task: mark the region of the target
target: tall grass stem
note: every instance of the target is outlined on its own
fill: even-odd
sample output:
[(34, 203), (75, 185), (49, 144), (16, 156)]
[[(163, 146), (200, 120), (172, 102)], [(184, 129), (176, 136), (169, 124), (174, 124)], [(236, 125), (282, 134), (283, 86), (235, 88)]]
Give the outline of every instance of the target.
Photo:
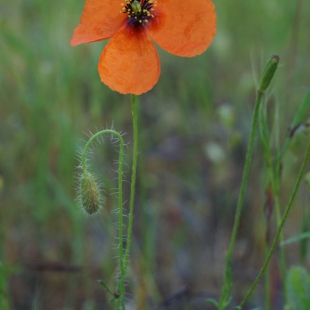
[(254, 145), (255, 136), (257, 127), (258, 121), (259, 110), (263, 93), (264, 92), (258, 91), (257, 93), (255, 105), (253, 114), (252, 123), (249, 141), (246, 156), (245, 164), (243, 172), (241, 187), (239, 194), (235, 218), (228, 250), (226, 258), (226, 267), (224, 275), (222, 289), (218, 306), (218, 309), (221, 310), (225, 309), (228, 304), (228, 300), (230, 295), (232, 285), (231, 274), (231, 261), (232, 255), (236, 240), (237, 232), (239, 227), (244, 199), (245, 191), (248, 179), (251, 161)]
[(251, 161), (253, 153), (254, 143), (260, 111), (262, 97), (266, 89), (268, 88), (277, 69), (279, 61), (279, 56), (273, 55), (267, 63), (261, 75), (258, 86), (255, 105), (252, 119), (252, 123), (248, 147), (247, 149), (245, 163), (239, 195), (236, 210), (234, 223), (228, 250), (226, 257), (226, 264), (221, 293), (219, 301), (217, 305), (219, 310), (225, 309), (229, 303), (230, 296), (232, 285), (232, 278), (231, 261), (232, 255), (236, 240), (238, 230), (240, 223), (245, 191), (248, 179)]
[(296, 183), (289, 201), (282, 218), (276, 234), (273, 241), (271, 248), (268, 254), (264, 264), (259, 273), (257, 277), (245, 296), (241, 303), (240, 302), (239, 309), (241, 309), (244, 305), (245, 303), (251, 295), (261, 278), (268, 266), (271, 258), (276, 248), (278, 242), (280, 238), (282, 230), (290, 211), (295, 198), (302, 178), (307, 162), (309, 158), (310, 150), (310, 144), (309, 144), (304, 158), (302, 164)]

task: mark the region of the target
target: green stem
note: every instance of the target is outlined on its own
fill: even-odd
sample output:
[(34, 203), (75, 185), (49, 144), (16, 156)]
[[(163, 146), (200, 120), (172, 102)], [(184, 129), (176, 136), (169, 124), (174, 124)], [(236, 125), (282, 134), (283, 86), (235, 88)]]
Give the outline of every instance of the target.
[[(270, 306), (271, 301), (270, 286), (270, 278), (269, 269), (267, 269), (265, 281), (265, 310), (270, 310), (271, 308), (271, 304)], [(266, 253), (265, 257), (267, 255)]]
[(232, 285), (231, 280), (231, 259), (233, 251), (240, 222), (243, 204), (245, 191), (247, 183), (250, 167), (251, 160), (253, 152), (254, 143), (258, 120), (259, 110), (263, 93), (259, 90), (257, 93), (255, 106), (253, 116), (249, 142), (247, 150), (245, 164), (242, 179), (241, 188), (239, 194), (234, 224), (231, 237), (229, 246), (226, 258), (226, 267), (224, 276), (222, 289), (219, 302), (218, 309), (222, 310), (226, 308), (231, 290)]
[[(262, 106), (260, 110), (260, 114), (259, 123), (261, 143), (263, 148), (263, 151), (267, 167), (268, 178), (271, 185), (272, 192), (276, 214), (277, 229), (281, 221), (281, 212), (279, 202), (279, 190), (281, 162), (278, 159), (279, 154), (278, 149), (279, 149), (278, 142), (278, 134), (275, 134), (275, 139), (276, 143), (275, 150), (275, 158), (273, 161), (272, 157), (270, 143), (270, 138), (266, 116), (266, 110)], [(286, 278), (285, 247), (281, 247), (280, 252), (280, 268), (282, 279)], [(269, 270), (267, 270), (265, 283), (266, 289), (265, 288), (266, 294), (266, 310), (270, 309), (270, 293), (267, 288), (270, 287), (270, 283), (268, 283), (269, 278)], [(285, 281), (283, 282), (284, 300), (286, 300), (286, 294)], [(267, 218), (267, 230), (270, 231), (270, 222)], [(278, 132), (277, 127), (278, 122), (274, 122), (276, 123), (276, 132)], [(283, 233), (280, 238), (283, 242)], [(276, 111), (275, 120), (278, 119)], [(269, 245), (267, 242), (267, 246), (269, 249)], [(266, 258), (267, 252), (265, 256)]]
[(118, 203), (119, 225), (119, 243), (118, 247), (119, 253), (120, 277), (120, 281), (117, 281), (117, 288), (120, 293), (120, 300), (121, 308), (125, 310), (125, 272), (124, 263), (123, 240), (123, 196), (122, 191), (123, 193), (122, 186), (123, 164), (124, 146), (124, 142), (121, 134), (114, 130), (110, 130), (106, 129), (108, 130), (103, 130), (98, 132), (91, 137), (88, 141), (84, 149), (82, 156), (82, 166), (83, 172), (86, 176), (87, 174), (86, 158), (88, 149), (93, 141), (99, 136), (105, 134), (111, 134), (115, 135), (118, 139), (120, 144), (119, 156), (118, 179)]
[[(283, 292), (284, 302), (288, 301), (287, 300), (286, 280), (286, 262), (285, 247), (280, 247), (280, 272), (282, 277), (283, 283)], [(277, 228), (279, 228), (281, 223), (281, 213), (279, 199), (279, 191), (277, 187), (275, 193), (274, 197), (276, 213), (276, 216)], [(280, 237), (279, 237), (281, 242), (284, 242), (284, 237), (283, 233), (280, 233)]]
[(286, 208), (283, 216), (272, 244), (271, 248), (263, 266), (260, 271), (257, 277), (239, 306), (239, 309), (241, 309), (252, 293), (265, 271), (276, 248), (276, 246), (280, 238), (282, 230), (291, 209), (292, 205), (297, 193), (302, 177), (304, 171), (309, 157), (310, 151), (310, 144), (309, 144), (298, 176), (297, 180), (288, 204)]
[(132, 167), (131, 186), (130, 197), (129, 216), (128, 223), (127, 238), (127, 242), (125, 255), (124, 259), (125, 267), (125, 274), (127, 270), (130, 251), (132, 238), (133, 213), (134, 207), (135, 188), (136, 176), (137, 165), (138, 143), (138, 128), (137, 115), (136, 96), (132, 94), (132, 107), (133, 129), (133, 152)]

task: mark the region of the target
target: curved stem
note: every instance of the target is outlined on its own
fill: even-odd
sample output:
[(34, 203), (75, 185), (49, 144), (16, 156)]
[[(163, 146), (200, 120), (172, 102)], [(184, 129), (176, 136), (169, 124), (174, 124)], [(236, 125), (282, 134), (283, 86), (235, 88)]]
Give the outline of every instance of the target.
[(226, 308), (231, 290), (232, 285), (231, 274), (231, 259), (233, 251), (240, 222), (243, 204), (245, 191), (247, 183), (253, 151), (256, 130), (258, 121), (259, 109), (263, 93), (264, 92), (258, 91), (257, 93), (255, 106), (253, 116), (249, 142), (247, 150), (245, 164), (242, 179), (241, 188), (239, 194), (237, 206), (236, 211), (234, 224), (231, 237), (229, 246), (226, 258), (226, 266), (220, 298), (218, 306), (218, 310), (222, 310)]
[(120, 293), (120, 298), (121, 308), (125, 310), (125, 272), (124, 263), (123, 240), (123, 196), (122, 191), (123, 193), (122, 186), (123, 164), (124, 146), (124, 142), (121, 134), (114, 130), (107, 129), (98, 132), (91, 137), (86, 144), (84, 150), (82, 154), (82, 165), (83, 173), (87, 175), (86, 157), (88, 149), (93, 141), (99, 136), (105, 134), (111, 134), (115, 135), (118, 139), (120, 144), (119, 147), (120, 148), (119, 153), (118, 181), (118, 202), (119, 224), (119, 243), (118, 247), (119, 253), (120, 277), (120, 281), (117, 281), (117, 288)]
[(257, 277), (239, 306), (239, 309), (241, 309), (252, 293), (267, 268), (271, 258), (276, 248), (276, 246), (278, 242), (281, 235), (282, 230), (290, 211), (294, 200), (296, 196), (301, 180), (304, 171), (309, 157), (310, 151), (310, 143), (309, 145), (304, 158), (302, 164), (296, 183), (291, 196), (288, 204), (282, 218), (276, 234), (270, 250), (264, 264), (259, 273)]
[(132, 238), (133, 213), (134, 207), (135, 188), (136, 176), (137, 165), (138, 143), (138, 126), (137, 117), (136, 96), (132, 94), (132, 107), (133, 129), (133, 151), (132, 168), (131, 185), (130, 198), (129, 217), (128, 221), (127, 240), (126, 250), (124, 260), (125, 272), (125, 274), (127, 270), (129, 257)]

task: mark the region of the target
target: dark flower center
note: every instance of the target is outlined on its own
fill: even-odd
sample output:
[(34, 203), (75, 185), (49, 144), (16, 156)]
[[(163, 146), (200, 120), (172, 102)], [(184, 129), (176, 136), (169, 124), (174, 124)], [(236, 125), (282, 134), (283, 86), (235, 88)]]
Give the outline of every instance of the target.
[(157, 4), (157, 0), (125, 0), (125, 5), (124, 3), (120, 4), (122, 5), (122, 9), (121, 13), (124, 13), (128, 15), (129, 23), (136, 27), (143, 26), (147, 24), (154, 16), (152, 12)]

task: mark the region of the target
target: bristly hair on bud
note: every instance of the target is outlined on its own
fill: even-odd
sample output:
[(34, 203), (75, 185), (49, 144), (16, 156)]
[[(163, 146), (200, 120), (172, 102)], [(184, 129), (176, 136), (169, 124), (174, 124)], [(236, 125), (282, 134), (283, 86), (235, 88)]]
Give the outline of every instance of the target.
[(95, 176), (87, 171), (86, 173), (82, 173), (79, 178), (78, 191), (78, 202), (80, 205), (82, 210), (86, 212), (89, 215), (95, 215), (102, 207), (105, 201), (105, 199), (101, 192), (101, 189), (99, 184), (97, 181)]
[(78, 179), (78, 194), (77, 201), (83, 211), (90, 215), (95, 215), (100, 209), (105, 201), (105, 198), (102, 196), (100, 184), (97, 180), (94, 174), (90, 173), (87, 166), (87, 155), (90, 147), (93, 142), (103, 135), (112, 135), (117, 137), (119, 141), (119, 157), (118, 180), (118, 197), (119, 203), (120, 223), (122, 220), (122, 210), (123, 206), (122, 199), (122, 184), (123, 180), (122, 176), (123, 170), (124, 144), (122, 134), (118, 132), (113, 129), (105, 129), (91, 135), (84, 148), (81, 154), (81, 163), (79, 167), (82, 169), (82, 173)]

